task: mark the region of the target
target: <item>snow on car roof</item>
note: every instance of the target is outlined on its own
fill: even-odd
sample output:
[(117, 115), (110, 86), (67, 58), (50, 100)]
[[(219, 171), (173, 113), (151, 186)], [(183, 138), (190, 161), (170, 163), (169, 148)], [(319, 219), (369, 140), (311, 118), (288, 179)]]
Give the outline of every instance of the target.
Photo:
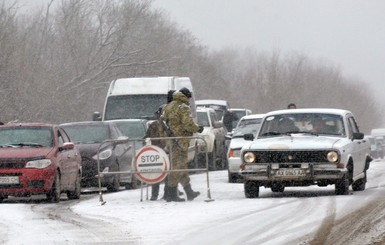
[(206, 100), (196, 100), (195, 103), (197, 105), (207, 105), (211, 104), (215, 105), (228, 106), (228, 102), (225, 100), (214, 100), (208, 99)]
[(239, 120), (245, 120), (258, 118), (262, 118), (267, 114), (251, 114), (249, 115), (244, 116)]
[(343, 109), (327, 108), (305, 108), (303, 109), (289, 109), (281, 110), (271, 111), (266, 114), (267, 116), (274, 115), (284, 114), (291, 113), (327, 113), (340, 115), (344, 115), (352, 112)]

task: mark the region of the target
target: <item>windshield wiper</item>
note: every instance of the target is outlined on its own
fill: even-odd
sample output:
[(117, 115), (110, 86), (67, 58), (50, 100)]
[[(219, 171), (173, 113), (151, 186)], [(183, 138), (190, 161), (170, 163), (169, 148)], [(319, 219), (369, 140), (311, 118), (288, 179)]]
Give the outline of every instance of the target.
[(25, 142), (26, 143), (22, 143), (10, 144), (9, 145), (13, 147), (23, 147), (27, 146), (36, 147), (43, 147), (43, 145), (37, 143)]
[(261, 136), (274, 136), (281, 135), (283, 134), (278, 132), (272, 131), (271, 132), (267, 132), (262, 134)]

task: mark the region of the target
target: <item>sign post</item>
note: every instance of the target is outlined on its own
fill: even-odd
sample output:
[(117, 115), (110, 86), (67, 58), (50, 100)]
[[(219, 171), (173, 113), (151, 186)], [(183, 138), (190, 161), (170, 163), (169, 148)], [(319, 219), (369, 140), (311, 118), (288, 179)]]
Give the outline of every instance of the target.
[(135, 170), (137, 179), (148, 184), (155, 184), (161, 182), (167, 175), (170, 168), (170, 164), (168, 156), (162, 148), (152, 145), (147, 145), (138, 150), (138, 151), (133, 162), (133, 169)]

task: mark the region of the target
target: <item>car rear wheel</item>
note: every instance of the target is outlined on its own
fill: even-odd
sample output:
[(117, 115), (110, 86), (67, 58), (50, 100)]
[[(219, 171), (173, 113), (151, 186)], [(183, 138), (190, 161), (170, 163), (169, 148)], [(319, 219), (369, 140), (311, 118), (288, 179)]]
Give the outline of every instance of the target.
[(244, 182), (244, 190), (246, 198), (257, 198), (259, 195), (259, 187), (258, 182), (254, 181), (253, 181), (248, 180)]
[(139, 180), (136, 178), (134, 174), (132, 175), (132, 179), (131, 183), (129, 183), (125, 184), (125, 189), (129, 190), (132, 189), (137, 189), (140, 184), (141, 184)]
[(120, 186), (120, 177), (119, 175), (115, 175), (113, 179), (112, 183), (109, 183), (106, 185), (108, 193), (109, 192), (117, 192), (119, 190)]
[(8, 196), (0, 196), (0, 203), (2, 203), (4, 199), (8, 198), (6, 197)]
[(67, 195), (68, 199), (79, 199), (81, 194), (81, 179), (80, 172), (77, 176), (74, 185), (75, 183), (75, 187), (74, 191), (67, 191)]
[(58, 171), (57, 171), (55, 175), (55, 178), (52, 186), (50, 191), (47, 194), (47, 200), (51, 202), (55, 202), (56, 203), (60, 201), (61, 191), (60, 175)]

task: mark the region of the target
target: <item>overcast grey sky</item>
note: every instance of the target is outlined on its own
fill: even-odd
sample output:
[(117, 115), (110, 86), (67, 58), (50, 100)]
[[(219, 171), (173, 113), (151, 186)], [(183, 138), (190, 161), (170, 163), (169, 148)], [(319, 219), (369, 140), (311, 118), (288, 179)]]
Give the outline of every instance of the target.
[(228, 46), (235, 47), (253, 47), (257, 50), (266, 51), (274, 51), (278, 50), (282, 53), (291, 52), (300, 52), (314, 59), (320, 58), (329, 61), (340, 69), (346, 77), (353, 77), (366, 82), (375, 95), (380, 104), (385, 105), (385, 0), (379, 0), (154, 0), (154, 6), (164, 9), (173, 21), (177, 22), (180, 26), (191, 31), (202, 43), (213, 49), (220, 49)]

